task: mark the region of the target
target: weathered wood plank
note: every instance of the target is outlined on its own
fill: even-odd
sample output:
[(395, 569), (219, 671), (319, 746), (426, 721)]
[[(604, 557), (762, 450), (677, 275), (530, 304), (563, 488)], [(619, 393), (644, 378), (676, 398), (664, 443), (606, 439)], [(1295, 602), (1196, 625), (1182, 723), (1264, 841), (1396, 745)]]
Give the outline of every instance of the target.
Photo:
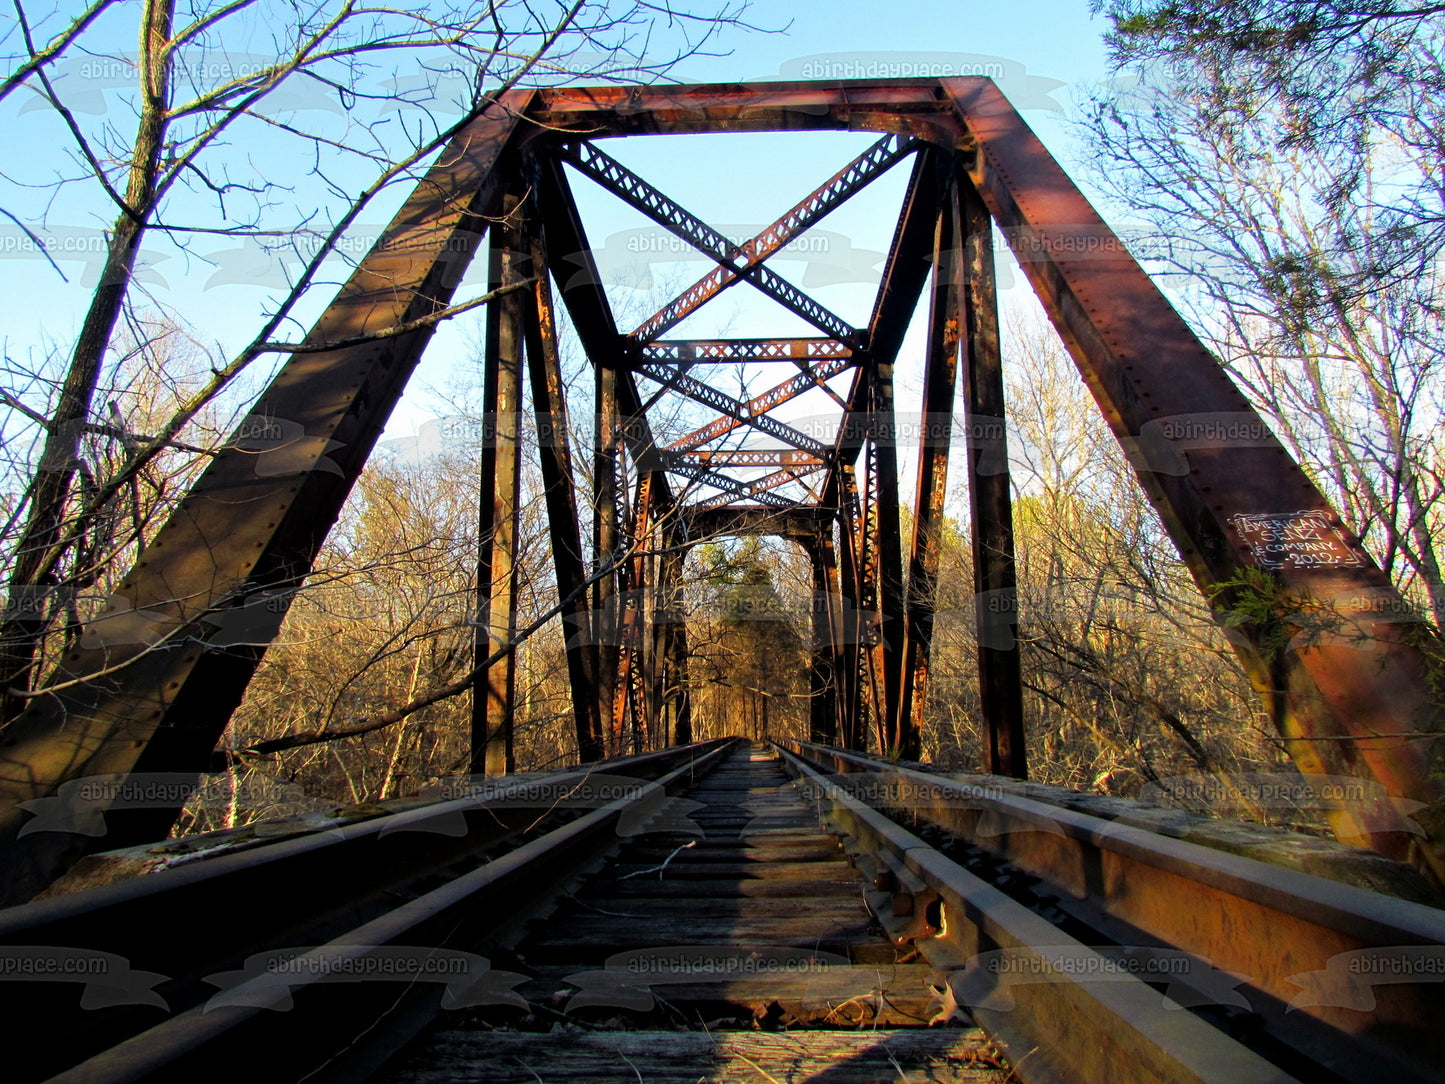
[(1002, 1084), (1009, 1076), (978, 1029), (939, 1028), (884, 1031), (698, 1032), (597, 1032), (561, 1031), (547, 1035), (512, 1032), (449, 1031), (436, 1035), (433, 1042), (387, 1080), (389, 1084), (459, 1084), (482, 1081), (494, 1084), (697, 1084), (701, 1081), (816, 1084)]

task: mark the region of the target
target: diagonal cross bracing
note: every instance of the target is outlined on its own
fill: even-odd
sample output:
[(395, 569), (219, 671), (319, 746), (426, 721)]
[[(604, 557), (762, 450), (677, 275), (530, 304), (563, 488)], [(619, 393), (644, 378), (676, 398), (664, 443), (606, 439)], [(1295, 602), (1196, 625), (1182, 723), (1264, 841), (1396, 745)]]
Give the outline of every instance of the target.
[[(726, 394), (697, 379), (663, 365), (644, 364), (636, 366), (636, 371), (652, 380), (711, 407), (743, 424), (748, 424), (799, 449), (822, 456), (829, 450), (827, 445), (778, 420), (761, 413), (754, 413), (751, 405)], [(814, 379), (811, 372), (806, 378), (810, 385)], [(688, 450), (674, 446), (668, 450)], [(804, 379), (802, 374), (793, 380)]]
[(673, 473), (683, 475), (689, 482), (700, 482), (742, 496), (750, 495), (747, 483), (718, 471), (711, 463), (705, 460), (683, 461), (670, 461), (664, 456), (664, 469)]
[(747, 495), (761, 497), (769, 491), (793, 481), (799, 481), (801, 476), (822, 469), (822, 463), (785, 468), (756, 479), (741, 483)]
[[(687, 466), (675, 472), (692, 479), (725, 491), (721, 503), (725, 504), (742, 497), (750, 497), (771, 507), (782, 508), (792, 508), (797, 503), (767, 492), (783, 482), (776, 482), (772, 485), (754, 490), (754, 483), (749, 483), (717, 473), (704, 466)], [(721, 498), (716, 497), (707, 499), (694, 506), (699, 507), (710, 502), (717, 502)]]
[(737, 412), (725, 410), (723, 416), (694, 431), (668, 447), (668, 451), (690, 451), (742, 425), (749, 424), (766, 431), (771, 431), (757, 423), (770, 410), (852, 366), (855, 362), (850, 357), (829, 359), (741, 404), (742, 410)]
[(876, 143), (741, 247), (729, 265), (718, 265), (637, 328), (631, 336), (638, 341), (650, 342), (679, 323), (718, 294), (748, 276), (768, 258), (834, 210), (918, 146), (915, 140), (899, 135), (888, 135)]
[[(725, 267), (735, 270), (741, 251), (722, 235), (596, 147), (586, 142), (563, 147), (560, 156), (608, 190)], [(752, 267), (745, 275), (748, 281), (782, 305), (833, 338), (853, 342), (859, 338), (859, 331), (763, 265)]]

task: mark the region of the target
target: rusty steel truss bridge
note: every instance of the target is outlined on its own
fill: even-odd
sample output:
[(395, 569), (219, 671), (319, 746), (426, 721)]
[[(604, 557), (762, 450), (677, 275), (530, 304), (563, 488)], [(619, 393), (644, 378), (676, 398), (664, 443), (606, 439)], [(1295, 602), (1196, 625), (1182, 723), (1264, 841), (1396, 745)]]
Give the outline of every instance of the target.
[[(919, 760), (950, 449), (965, 444), (971, 530), (975, 597), (1012, 602), (1015, 584), (1004, 393), (991, 238), (999, 227), (1197, 583), (1219, 608), (1239, 600), (1214, 588), (1257, 570), (1293, 604), (1238, 630), (1233, 644), (1272, 721), (1305, 775), (1356, 775), (1423, 807), (1423, 833), (1404, 831), (1390, 802), (1335, 811), (1337, 834), (1445, 878), (1440, 687), (1423, 627), (1355, 536), (991, 81), (960, 79), (508, 90), (459, 131), (254, 406), (249, 423), (285, 420), (285, 441), (266, 445), (240, 435), (216, 456), (125, 577), (111, 606), (0, 741), (0, 850), (12, 903), (29, 898), (97, 844), (79, 835), (25, 833), (22, 803), (56, 793), (67, 781), (115, 773), (203, 773), (266, 648), (228, 643), (215, 616), (258, 604), (283, 608), (307, 574), (472, 259), (485, 251), (489, 272), (484, 381), (490, 431), (482, 457), (477, 661), (472, 734), (474, 771), (502, 775), (512, 767), (520, 488), (525, 417), (534, 421), (581, 761), (588, 762), (691, 743), (685, 624), (670, 618), (688, 545), (716, 535), (771, 534), (797, 542), (812, 560), (811, 741)], [(872, 132), (870, 147), (750, 239), (728, 238), (607, 153), (614, 140), (654, 135), (816, 131)], [(769, 260), (890, 169), (907, 173), (906, 190), (869, 320), (855, 327), (773, 270)], [(599, 186), (712, 262), (711, 270), (634, 328), (618, 325), (572, 191), (579, 183)], [(984, 764), (995, 775), (1026, 778), (1016, 606), (977, 606)], [(729, 289), (757, 290), (811, 327), (808, 338), (694, 340), (675, 336), (678, 325)], [(901, 536), (898, 426), (893, 377), (910, 319), (927, 296), (911, 538)], [(580, 491), (558, 347), (558, 301), (565, 308), (595, 375), (596, 434), (591, 493)], [(179, 804), (113, 812), (106, 847), (165, 837)], [(699, 402), (717, 416), (682, 436), (656, 437), (658, 403)], [(790, 424), (779, 408), (805, 395), (826, 397), (837, 417), (826, 433)], [(778, 373), (768, 390), (746, 399), (727, 394), (722, 367), (766, 365)], [(1250, 440), (1202, 440), (1190, 425), (1263, 434)], [(583, 538), (583, 505), (593, 507), (591, 539)]]

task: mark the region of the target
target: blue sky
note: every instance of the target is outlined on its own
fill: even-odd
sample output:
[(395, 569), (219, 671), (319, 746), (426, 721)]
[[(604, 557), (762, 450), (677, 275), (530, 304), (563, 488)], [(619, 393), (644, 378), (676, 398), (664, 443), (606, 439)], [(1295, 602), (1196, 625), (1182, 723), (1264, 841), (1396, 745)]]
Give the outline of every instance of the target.
[[(1087, 188), (1087, 173), (1074, 162), (1064, 117), (1080, 88), (1107, 78), (1100, 18), (1090, 16), (1087, 0), (1051, 0), (1011, 6), (977, 2), (818, 3), (793, 1), (756, 4), (748, 18), (779, 33), (730, 32), (718, 45), (731, 55), (688, 58), (674, 72), (678, 82), (747, 81), (924, 73), (991, 74), (1046, 143)], [(759, 229), (867, 146), (872, 138), (844, 132), (810, 135), (700, 136), (609, 141), (607, 150), (728, 234)], [(198, 249), (207, 259), (188, 258), (159, 241), (147, 251), (148, 272), (140, 280), (157, 302), (175, 306), (203, 340), (229, 350), (247, 341), (278, 286), (277, 268), (259, 274), (254, 247), (219, 240)], [(891, 231), (907, 166), (902, 165), (819, 226), (807, 251), (780, 254), (776, 268), (847, 319), (864, 320)], [(24, 149), (0, 168), (9, 180), (1, 205), (64, 246), (83, 251), (114, 214), (89, 184), (72, 186), (57, 198), (32, 186), (64, 166), (54, 118), (18, 93), (0, 105), (0, 121), (9, 131), (8, 147)], [(93, 282), (95, 261), (61, 259), (67, 284), (36, 254), (5, 251), (14, 228), (0, 220), (0, 273), (6, 310), (0, 332), (8, 356), (37, 358), (51, 345), (69, 345)], [(573, 182), (623, 323), (649, 314), (670, 289), (684, 287), (708, 268), (705, 262), (635, 254), (648, 246), (646, 220), (579, 179)], [(387, 434), (398, 437), (448, 410), (446, 395), (429, 392), (466, 379), (474, 364), (478, 322), (464, 319), (440, 331)], [(744, 287), (729, 292), (673, 335), (809, 333)], [(90, 116), (108, 109), (127, 139), (130, 116), (116, 106), (121, 90), (85, 88), (76, 110)], [(121, 52), (133, 38), (133, 5), (123, 5), (119, 18), (98, 30), (101, 45)], [(901, 404), (906, 406), (917, 382), (908, 368), (916, 337), (905, 350), (899, 375)], [(1018, 276), (1001, 266), (1006, 305), (1017, 292)], [(261, 147), (247, 149), (251, 168), (268, 170)], [(384, 223), (387, 211), (378, 205), (365, 222)], [(479, 259), (468, 282), (478, 279)]]

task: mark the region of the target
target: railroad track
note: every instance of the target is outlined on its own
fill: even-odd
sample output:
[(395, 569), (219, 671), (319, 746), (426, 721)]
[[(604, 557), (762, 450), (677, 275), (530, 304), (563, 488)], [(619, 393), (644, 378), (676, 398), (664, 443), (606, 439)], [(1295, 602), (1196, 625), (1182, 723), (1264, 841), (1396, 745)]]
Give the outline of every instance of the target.
[[(1360, 990), (1330, 988), (1331, 960), (1347, 953), (1428, 952), (1445, 943), (1445, 915), (1436, 910), (1109, 823), (1078, 812), (817, 746), (769, 747), (723, 740), (559, 773), (518, 778), (454, 799), (0, 912), (0, 951), (110, 954), (112, 971), (81, 997), (74, 982), (0, 982), (16, 1079), (100, 1082), (143, 1080), (380, 1080), (396, 1084), (473, 1080), (598, 1082), (970, 1080), (1306, 1081), (1431, 1079), (1443, 1051), (1430, 1019), (1441, 1003), (1439, 982), (1365, 984), (1376, 1001), (1371, 1011), (1337, 1005)], [(1316, 972), (1315, 1006), (1288, 979)]]

